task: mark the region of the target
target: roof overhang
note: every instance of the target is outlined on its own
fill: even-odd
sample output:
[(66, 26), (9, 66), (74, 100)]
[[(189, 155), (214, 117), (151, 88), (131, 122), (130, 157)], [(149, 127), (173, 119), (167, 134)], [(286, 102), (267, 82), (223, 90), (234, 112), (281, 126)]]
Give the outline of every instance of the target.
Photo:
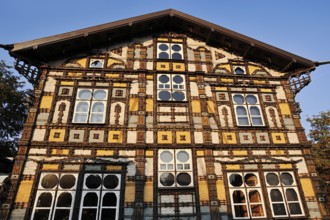
[(135, 17), (109, 23), (66, 33), (10, 45), (6, 45), (12, 56), (24, 60), (29, 63), (38, 66), (57, 60), (83, 53), (86, 54), (91, 53), (94, 49), (112, 45), (122, 42), (131, 40), (136, 37), (150, 35), (155, 35), (167, 31), (187, 34), (189, 36), (205, 41), (208, 45), (224, 49), (240, 56), (247, 60), (260, 63), (270, 68), (283, 72), (289, 72), (306, 69), (313, 69), (315, 66), (315, 62), (280, 49), (238, 33), (214, 24), (192, 16), (172, 9), (166, 10)]

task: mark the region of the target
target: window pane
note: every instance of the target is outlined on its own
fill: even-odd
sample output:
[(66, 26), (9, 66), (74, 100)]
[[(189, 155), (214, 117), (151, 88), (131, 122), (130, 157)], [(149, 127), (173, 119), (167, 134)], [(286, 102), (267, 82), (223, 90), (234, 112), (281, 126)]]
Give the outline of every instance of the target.
[(168, 83), (169, 81), (169, 77), (166, 75), (162, 75), (159, 77), (159, 81), (162, 83)]
[(164, 186), (172, 186), (174, 183), (174, 175), (171, 173), (162, 173), (160, 176), (160, 183)]
[(247, 117), (241, 117), (239, 118), (238, 119), (238, 124), (241, 125), (249, 125), (249, 121)]
[(243, 104), (244, 102), (244, 97), (241, 95), (234, 95), (233, 97), (235, 104)]
[(117, 204), (117, 198), (116, 194), (111, 192), (112, 193), (107, 193), (104, 195), (102, 205), (105, 206), (116, 206)]
[(34, 214), (33, 220), (45, 220), (43, 219), (47, 220), (49, 216), (50, 212), (51, 211), (47, 209), (45, 210), (46, 209), (39, 210), (37, 209)]
[(282, 203), (278, 204), (272, 204), (274, 212), (274, 215), (287, 215), (284, 204)]
[(252, 105), (253, 104), (257, 104), (257, 100), (258, 101), (256, 97), (257, 96), (251, 95), (247, 95), (246, 98), (247, 103)]
[(95, 102), (94, 104), (93, 102), (92, 111), (93, 112), (104, 112), (104, 104), (101, 102)]
[(299, 203), (289, 203), (289, 208), (291, 216), (292, 215), (297, 215), (302, 214), (302, 211)]
[(58, 183), (58, 177), (56, 175), (52, 174), (48, 174), (43, 177), (41, 182), (41, 186), (46, 189), (51, 189), (55, 187)]
[(57, 205), (55, 206), (60, 207), (71, 207), (72, 199), (72, 198), (71, 194), (67, 192), (63, 192), (63, 194), (62, 192), (58, 198), (57, 203)]
[(282, 193), (281, 193), (279, 189), (271, 189), (270, 194), (272, 202), (279, 202), (283, 201)]
[(167, 163), (173, 160), (173, 154), (169, 151), (164, 151), (160, 154), (160, 158), (163, 162)]
[(93, 98), (97, 100), (102, 100), (106, 99), (106, 91), (102, 90), (96, 90), (95, 89)]
[(159, 58), (162, 59), (169, 59), (169, 54), (166, 52), (162, 52), (160, 53), (159, 54)]
[(181, 162), (187, 162), (189, 159), (189, 154), (185, 151), (179, 151), (177, 154), (177, 159)]
[(293, 178), (292, 175), (289, 173), (281, 173), (280, 176), (281, 182), (285, 185), (292, 185), (294, 181), (293, 182)]
[(103, 123), (104, 121), (104, 115), (102, 114), (96, 113), (92, 113), (91, 115), (90, 122), (93, 123)]
[(173, 53), (172, 55), (172, 59), (181, 60), (182, 59), (182, 55), (179, 53)]
[(236, 111), (238, 116), (246, 116), (247, 115), (247, 111), (245, 107), (241, 106), (237, 106), (239, 107), (236, 107)]
[(97, 210), (98, 209), (88, 209), (84, 208), (82, 212), (82, 216), (81, 220), (96, 220)]
[(251, 173), (249, 173), (244, 176), (245, 183), (249, 186), (256, 186), (258, 183), (258, 179), (256, 175)]
[(237, 186), (237, 187), (242, 185), (243, 184), (243, 180), (241, 175), (237, 174), (231, 174), (229, 178), (230, 184), (233, 186)]
[(177, 101), (183, 101), (185, 98), (185, 93), (181, 92), (174, 92), (172, 95), (174, 100)]
[(57, 209), (55, 212), (54, 220), (68, 220), (70, 216), (70, 210), (68, 209)]
[(98, 188), (101, 184), (101, 178), (100, 176), (95, 174), (96, 175), (89, 175), (86, 179), (86, 187), (91, 188), (89, 189), (94, 189)]
[(87, 113), (76, 113), (75, 115), (74, 122), (77, 123), (86, 123), (87, 121)]
[(277, 174), (273, 173), (268, 173), (266, 176), (266, 180), (269, 185), (273, 186), (277, 186), (279, 183), (279, 179)]
[(117, 176), (115, 175), (108, 175), (104, 178), (104, 182), (103, 183), (105, 188), (109, 189), (113, 189), (117, 188), (119, 184), (119, 180)]
[(178, 84), (180, 84), (184, 81), (182, 76), (178, 75), (176, 75), (173, 77), (173, 81)]
[(260, 112), (259, 108), (254, 106), (253, 106), (251, 107), (250, 108), (250, 112), (252, 116), (260, 116), (261, 115)]
[(234, 208), (235, 212), (235, 216), (238, 217), (248, 217), (248, 214), (246, 205), (235, 205)]
[(170, 100), (171, 96), (171, 93), (168, 91), (162, 91), (157, 95), (159, 95), (159, 99), (162, 100), (166, 101)]
[(79, 102), (76, 107), (76, 111), (79, 112), (88, 112), (88, 103), (86, 102)]
[(78, 94), (78, 98), (81, 99), (89, 99), (87, 100), (91, 99), (92, 95), (91, 91), (89, 90), (80, 90)]
[(116, 218), (116, 209), (102, 209), (101, 220), (115, 220)]
[(63, 175), (60, 179), (60, 187), (64, 189), (68, 189), (72, 188), (75, 184), (76, 178), (74, 175)]
[(168, 45), (166, 44), (160, 44), (158, 47), (160, 50), (165, 51), (169, 49)]
[(264, 216), (264, 213), (262, 205), (261, 204), (259, 205), (253, 205), (249, 206), (251, 207), (252, 216), (254, 217), (257, 217)]
[(262, 120), (260, 117), (252, 117), (252, 124), (255, 125), (263, 125), (263, 121)]
[(286, 196), (288, 201), (298, 201), (298, 196), (295, 190), (293, 189), (286, 189)]
[(240, 75), (241, 74), (245, 74), (245, 71), (240, 67), (236, 67), (235, 70), (234, 70), (236, 74)]
[(179, 174), (178, 174), (176, 179), (178, 184), (182, 186), (186, 186), (190, 185), (192, 180), (191, 179), (191, 175), (187, 173), (181, 173)]
[(255, 190), (250, 190), (249, 193), (249, 201), (252, 203), (256, 203), (261, 202), (261, 197), (259, 191)]
[(98, 204), (98, 195), (94, 192), (90, 192), (86, 194), (84, 198), (83, 206), (97, 206)]
[(98, 68), (102, 68), (103, 67), (103, 63), (101, 61), (97, 60), (93, 61), (90, 65), (90, 67)]
[(246, 200), (245, 195), (242, 190), (235, 190), (232, 195), (233, 197), (233, 202), (236, 203), (246, 203)]
[(176, 44), (174, 45), (172, 45), (172, 50), (177, 52), (181, 50), (181, 46)]
[(52, 194), (48, 192), (46, 193), (41, 193), (38, 198), (37, 205), (37, 207), (51, 207), (53, 195), (52, 197)]

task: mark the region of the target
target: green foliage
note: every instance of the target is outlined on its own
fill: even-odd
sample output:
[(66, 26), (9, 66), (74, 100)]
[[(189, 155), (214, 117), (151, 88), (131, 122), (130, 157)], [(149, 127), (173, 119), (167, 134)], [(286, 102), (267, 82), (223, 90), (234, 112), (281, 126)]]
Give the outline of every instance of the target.
[(13, 75), (15, 74), (11, 71), (12, 67), (8, 66), (3, 60), (0, 60), (0, 123), (0, 156), (12, 156), (15, 154), (17, 147), (17, 143), (19, 139), (21, 132), (23, 128), (23, 124), (26, 118), (28, 111), (28, 105), (29, 95), (32, 91), (24, 89), (25, 83), (20, 81), (20, 77)]
[(312, 128), (310, 131), (309, 136), (313, 142), (313, 151), (312, 151), (316, 167), (321, 177), (322, 178), (327, 181), (330, 181), (330, 110), (324, 112), (320, 112), (319, 115), (314, 115), (313, 117), (309, 117), (306, 121), (310, 122)]

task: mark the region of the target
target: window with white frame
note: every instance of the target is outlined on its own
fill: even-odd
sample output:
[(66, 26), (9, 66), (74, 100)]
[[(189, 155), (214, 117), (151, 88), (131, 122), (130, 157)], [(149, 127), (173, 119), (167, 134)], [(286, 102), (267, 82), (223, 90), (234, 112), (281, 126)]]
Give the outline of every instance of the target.
[(92, 68), (103, 68), (104, 66), (104, 59), (91, 59), (90, 62), (89, 67)]
[(185, 149), (179, 149), (173, 150), (173, 149), (164, 150), (159, 150), (158, 169), (158, 185), (160, 188), (169, 187), (193, 187), (192, 163), (192, 159), (191, 150)]
[(120, 174), (110, 174), (90, 173), (84, 175), (83, 188), (81, 199), (80, 210), (79, 215), (79, 219), (95, 219), (99, 220), (104, 219), (111, 219), (115, 220), (119, 218), (120, 184)]
[(165, 59), (182, 60), (183, 58), (183, 48), (182, 44), (174, 43), (157, 43), (157, 58), (160, 59)]
[(80, 88), (77, 92), (75, 105), (73, 119), (73, 123), (91, 123), (98, 124), (105, 123), (106, 107), (108, 94), (108, 90), (104, 89), (86, 89)]
[(260, 106), (260, 103), (257, 95), (255, 94), (232, 94), (236, 116), (237, 124), (239, 126), (264, 126), (264, 122)]
[(157, 100), (162, 101), (186, 101), (186, 87), (185, 76), (181, 74), (158, 74), (157, 79)]
[(68, 220), (72, 218), (72, 212), (76, 194), (77, 186), (78, 175), (76, 174), (64, 173), (66, 174), (50, 173), (42, 173), (40, 179), (37, 190), (36, 198), (33, 206), (33, 210), (32, 214), (31, 219), (35, 220), (44, 219), (68, 219)]
[(285, 171), (286, 172), (266, 172), (265, 177), (268, 195), (270, 202), (273, 217), (289, 217), (304, 216), (304, 212), (302, 206), (300, 196), (298, 190), (296, 181), (293, 172), (289, 172)]
[(228, 173), (229, 190), (232, 210), (234, 219), (246, 219), (265, 218), (266, 214), (262, 193), (260, 180), (258, 172), (234, 172), (232, 173)]
[[(36, 220), (44, 219), (51, 220), (67, 220), (76, 219), (79, 215), (79, 219), (92, 219), (96, 220), (107, 219), (115, 220), (119, 219), (120, 189), (121, 191), (121, 175), (114, 173), (84, 173), (82, 182), (78, 181), (79, 174), (75, 173), (56, 173), (46, 172), (41, 174), (33, 207), (31, 219)], [(80, 207), (76, 217), (73, 216), (73, 213), (75, 201), (80, 199)]]

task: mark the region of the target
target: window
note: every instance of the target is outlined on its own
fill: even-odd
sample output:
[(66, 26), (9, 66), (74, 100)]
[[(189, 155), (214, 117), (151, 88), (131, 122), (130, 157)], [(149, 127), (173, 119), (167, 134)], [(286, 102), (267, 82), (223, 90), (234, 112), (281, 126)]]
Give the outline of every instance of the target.
[[(300, 217), (305, 215), (303, 211), (302, 205), (294, 175), (292, 171), (283, 171), (279, 172), (275, 171), (270, 171), (264, 172), (260, 175), (264, 175), (262, 182), (259, 173), (246, 171), (248, 172), (228, 172), (227, 176), (228, 181), (231, 205), (234, 219), (247, 219), (266, 218), (265, 204), (270, 204), (271, 207), (272, 217)], [(267, 188), (264, 192), (267, 192), (267, 196), (263, 194), (263, 189), (261, 188)], [(269, 202), (265, 201), (269, 199)]]
[(302, 207), (301, 201), (296, 183), (293, 172), (266, 172), (265, 175), (267, 190), (270, 201), (272, 213), (274, 217), (288, 217), (303, 216), (304, 214)]
[(182, 60), (183, 58), (183, 48), (182, 44), (170, 43), (158, 43), (157, 46), (157, 58), (160, 59), (165, 59)]
[(258, 96), (253, 94), (232, 94), (234, 105), (236, 116), (236, 118), (238, 126), (264, 126), (264, 123), (258, 98)]
[(231, 205), (233, 213), (234, 218), (245, 218), (247, 219), (264, 218), (266, 214), (265, 210), (260, 182), (260, 179), (258, 173), (252, 172), (248, 172), (244, 173), (228, 173), (229, 190), (230, 194)]
[(42, 219), (71, 219), (72, 215), (73, 204), (74, 204), (77, 187), (77, 174), (72, 174), (68, 173), (64, 174), (50, 173), (43, 173), (40, 178), (40, 182), (39, 183), (31, 219), (35, 220)]
[(158, 187), (188, 187), (193, 186), (192, 165), (192, 161), (191, 150), (178, 149), (176, 150), (160, 150), (159, 152), (158, 181)]
[(233, 69), (235, 74), (238, 75), (242, 75), (246, 74), (246, 71), (244, 66), (234, 66)]
[(77, 95), (76, 98), (74, 114), (73, 119), (73, 123), (93, 123), (98, 124), (103, 123), (106, 121), (105, 120), (107, 97), (108, 90), (100, 89), (78, 89)]
[(40, 177), (40, 181), (38, 185), (35, 202), (34, 203), (31, 219), (35, 220), (42, 219), (47, 219), (51, 220), (60, 219), (70, 220), (74, 218), (73, 213), (75, 201), (80, 199), (79, 219), (110, 219), (117, 220), (119, 216), (120, 191), (121, 187), (121, 175), (112, 173), (85, 173), (83, 176), (82, 186), (79, 187), (78, 174), (70, 173), (52, 173), (42, 173)]
[(92, 59), (91, 58), (89, 67), (92, 68), (103, 68), (104, 64), (104, 60), (102, 59)]
[(157, 77), (157, 85), (158, 91), (157, 100), (164, 101), (186, 101), (186, 94), (185, 77), (184, 75), (174, 74), (159, 74)]

